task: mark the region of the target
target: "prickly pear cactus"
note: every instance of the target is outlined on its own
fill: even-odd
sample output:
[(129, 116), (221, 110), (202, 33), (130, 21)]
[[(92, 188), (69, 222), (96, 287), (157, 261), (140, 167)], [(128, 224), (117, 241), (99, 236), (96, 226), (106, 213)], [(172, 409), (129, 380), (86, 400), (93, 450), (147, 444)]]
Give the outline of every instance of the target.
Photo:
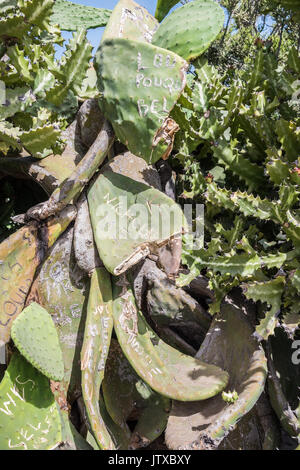
[[(176, 203), (161, 192), (144, 184), (122, 175), (111, 172), (103, 172), (88, 190), (88, 199), (93, 230), (100, 257), (108, 271), (115, 275), (121, 274), (160, 246), (164, 245), (172, 237), (180, 234), (188, 228), (182, 210)], [(170, 212), (175, 216), (170, 218)], [(167, 220), (171, 221), (168, 226)]]
[(178, 125), (168, 116), (181, 95), (186, 83), (187, 64), (184, 59), (173, 53), (150, 44), (123, 39), (108, 39), (100, 45), (95, 58), (95, 66), (98, 77), (98, 85), (101, 92), (100, 106), (107, 118), (111, 122), (117, 137), (134, 154), (143, 158), (149, 163), (154, 163), (161, 158), (168, 158), (173, 147), (175, 134), (178, 130)]
[(132, 0), (120, 0), (117, 4), (112, 13), (106, 28), (102, 37), (102, 42), (108, 39), (118, 38), (131, 39), (137, 41), (151, 43), (152, 37), (158, 26), (158, 23), (155, 18), (151, 16), (147, 10)]
[(222, 9), (214, 0), (196, 0), (177, 9), (168, 16), (161, 24), (155, 33), (152, 40), (152, 44), (172, 51), (187, 60), (193, 60), (202, 54), (216, 38), (220, 32), (223, 26), (225, 17)]
[(3, 242), (0, 246), (1, 299), (0, 322), (0, 342), (5, 343), (9, 342), (12, 323), (22, 311), (26, 300), (27, 295), (31, 286), (36, 269), (43, 259), (46, 253), (47, 248), (52, 246), (56, 240), (64, 231), (74, 218), (76, 213), (73, 208), (67, 208), (58, 218), (50, 220), (44, 224), (43, 230), (40, 230), (37, 224), (33, 223), (20, 229)]
[(14, 322), (12, 327), (11, 334), (13, 341), (21, 353), (30, 363), (47, 377), (56, 381), (61, 381), (64, 376), (64, 367), (61, 349), (60, 348), (58, 336), (52, 319), (48, 312), (38, 304), (33, 302), (24, 310)]
[(0, 450), (48, 450), (56, 448), (60, 443), (62, 439), (61, 430), (61, 423), (59, 414), (54, 397), (50, 389), (49, 380), (28, 362), (19, 354), (19, 353), (15, 353), (12, 357), (4, 377), (0, 385)]
[(129, 447), (134, 448), (138, 448), (147, 446), (163, 432), (166, 426), (170, 403), (168, 399), (156, 393), (144, 382), (140, 378), (132, 368), (124, 355), (116, 340), (112, 340), (110, 351), (106, 367), (103, 385), (103, 394), (107, 410), (115, 422), (122, 428), (127, 429), (131, 435), (127, 422), (132, 416), (137, 422), (131, 436), (130, 440)]
[(68, 416), (68, 412), (66, 411), (60, 410), (60, 415), (62, 430), (62, 442), (60, 446), (60, 450), (92, 450), (92, 448), (89, 444), (77, 430), (70, 420)]
[(83, 397), (92, 432), (100, 448), (106, 450), (114, 450), (116, 447), (106, 427), (99, 408), (99, 400), (100, 388), (103, 380), (105, 367), (111, 340), (113, 326), (112, 305), (112, 293), (110, 275), (104, 268), (98, 268), (92, 273), (84, 336), (81, 354), (82, 386)]
[(68, 402), (72, 404), (75, 399), (81, 395), (81, 386), (80, 353), (82, 345), (84, 333), (84, 328), (89, 290), (89, 280), (87, 274), (79, 269), (76, 263), (73, 248), (73, 238), (74, 228), (70, 227), (56, 243), (50, 251), (49, 256), (42, 266), (29, 294), (28, 301), (36, 301), (48, 311), (52, 316), (58, 332), (60, 345), (63, 355), (65, 373), (62, 382), (57, 386), (63, 397), (64, 403), (68, 398)]
[(62, 30), (73, 31), (83, 28), (87, 30), (90, 29), (106, 26), (111, 14), (111, 10), (107, 10), (107, 9), (90, 7), (64, 0), (56, 0), (53, 8), (53, 12), (51, 16), (51, 22), (54, 24), (58, 24)]
[(157, 4), (156, 8), (155, 17), (160, 23), (172, 8), (178, 3), (179, 3), (178, 0), (157, 0)]
[(114, 299), (113, 308), (114, 326), (120, 346), (131, 365), (142, 379), (154, 390), (164, 396), (177, 400), (188, 401), (203, 400), (218, 394), (223, 390), (228, 381), (228, 374), (217, 366), (210, 365), (183, 354), (164, 343), (148, 325), (141, 311), (137, 309), (131, 287), (126, 275), (114, 279), (113, 291)]
[[(231, 304), (232, 300), (222, 306), (221, 315), (215, 318), (207, 335), (196, 357), (202, 360), (207, 361), (225, 369), (229, 374), (229, 381), (225, 390), (232, 396), (234, 390), (236, 399), (230, 404), (224, 401), (221, 394), (210, 399), (189, 404), (174, 401), (166, 432), (166, 441), (169, 448), (174, 449), (213, 449), (217, 448), (229, 431), (233, 429), (238, 421), (253, 408), (264, 389), (267, 373), (266, 357), (263, 350), (257, 341), (252, 337), (253, 329), (243, 311), (235, 305)], [(234, 349), (232, 346), (234, 340)]]
[(147, 305), (147, 310), (150, 318), (158, 328), (173, 328), (184, 337), (187, 338), (188, 343), (199, 349), (200, 346), (209, 328), (211, 320), (206, 311), (188, 294), (183, 290), (173, 285), (168, 278), (159, 279), (153, 278), (148, 280)]

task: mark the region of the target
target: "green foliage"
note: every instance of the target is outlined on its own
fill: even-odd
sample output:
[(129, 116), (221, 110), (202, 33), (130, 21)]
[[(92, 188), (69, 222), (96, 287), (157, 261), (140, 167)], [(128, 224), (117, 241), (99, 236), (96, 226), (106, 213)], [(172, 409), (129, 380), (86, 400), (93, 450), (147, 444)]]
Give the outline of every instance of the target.
[[(157, 1), (156, 19), (132, 0), (120, 0), (112, 12), (61, 0), (3, 0), (0, 4), (0, 80), (5, 96), (0, 108), (0, 276), (1, 280), (0, 343), (5, 345), (8, 366), (0, 367), (0, 449), (39, 449), (136, 449), (147, 446), (166, 430), (165, 441), (169, 448), (181, 449), (218, 448), (220, 443), (241, 449), (259, 427), (259, 447), (275, 447), (277, 424), (269, 426), (267, 409), (259, 409), (267, 373), (263, 344), (268, 359), (268, 397), (283, 429), (299, 442), (299, 375), (290, 356), (300, 327), (300, 181), (299, 0), (218, 0), (181, 1), (184, 6), (167, 15), (179, 1)], [(151, 164), (170, 157), (182, 200), (205, 204), (205, 235), (203, 248), (193, 248), (190, 234), (184, 236), (181, 276), (175, 281), (157, 269), (165, 255), (178, 265), (182, 241), (172, 238), (187, 230), (181, 207), (159, 190), (169, 169), (162, 161), (156, 167), (135, 165), (137, 159)], [(77, 214), (73, 204), (57, 220), (49, 216), (74, 203), (83, 188), (91, 210), (60, 236)], [(86, 40), (86, 29), (107, 25), (93, 68), (90, 63), (93, 48)], [(23, 178), (34, 177), (52, 195), (48, 201), (29, 210), (29, 206), (44, 201), (45, 195)], [(74, 32), (60, 60), (55, 59), (57, 47), (65, 44), (58, 27)], [(117, 151), (121, 153), (89, 183), (92, 174)], [(24, 218), (9, 218), (26, 212), (25, 226), (3, 241)], [(82, 100), (99, 97), (100, 112), (97, 100), (88, 100), (74, 119)], [(125, 229), (120, 238), (112, 229)], [(152, 259), (137, 265), (148, 255)]]
[(51, 20), (52, 24), (58, 24), (62, 30), (71, 31), (79, 30), (83, 28), (85, 30), (106, 26), (107, 23), (111, 14), (111, 11), (106, 9), (90, 7), (64, 0), (56, 0), (53, 9)]
[(64, 376), (64, 367), (61, 349), (59, 343), (58, 335), (51, 317), (46, 310), (36, 303), (31, 303), (19, 316), (14, 322), (11, 333), (13, 341), (23, 356), (35, 367), (47, 377), (56, 381), (61, 381)]
[[(211, 287), (218, 294), (210, 308), (211, 314), (219, 311), (221, 301), (231, 288), (244, 282), (246, 296), (262, 303), (265, 309), (257, 329), (257, 336), (264, 339), (273, 334), (277, 324), (288, 322), (291, 331), (295, 331), (295, 324), (297, 320), (295, 304), (299, 303), (299, 294), (288, 280), (290, 271), (299, 265), (300, 232), (299, 181), (299, 114), (293, 104), (292, 97), (295, 92), (295, 82), (297, 78), (298, 57), (293, 47), (289, 54), (285, 68), (276, 68), (276, 59), (267, 50), (258, 49), (253, 68), (249, 66), (238, 79), (231, 79), (229, 75), (221, 77), (217, 70), (202, 59), (195, 64), (195, 76), (173, 113), (175, 118), (180, 118), (181, 129), (176, 139), (177, 157), (186, 169), (182, 179), (185, 197), (206, 203), (205, 225), (207, 230), (205, 247), (201, 250), (184, 249), (183, 260), (190, 270), (190, 274), (179, 277), (178, 285), (185, 285), (203, 271), (209, 278)], [(220, 176), (220, 166), (223, 170)]]
[(87, 42), (85, 32), (81, 30), (74, 34), (59, 62), (55, 60), (55, 49), (57, 45), (62, 45), (63, 41), (58, 28), (50, 23), (52, 8), (54, 4), (53, 0), (32, 0), (24, 1), (19, 0), (9, 6), (6, 2), (5, 16), (1, 17), (3, 24), (1, 28), (2, 39), (4, 47), (1, 54), (0, 67), (0, 77), (5, 86), (5, 104), (1, 106), (0, 119), (0, 152), (5, 155), (9, 155), (14, 151), (21, 152), (23, 148), (34, 157), (43, 158), (52, 153), (61, 153), (64, 143), (60, 135), (76, 111), (82, 82), (86, 76), (91, 56), (92, 46)]

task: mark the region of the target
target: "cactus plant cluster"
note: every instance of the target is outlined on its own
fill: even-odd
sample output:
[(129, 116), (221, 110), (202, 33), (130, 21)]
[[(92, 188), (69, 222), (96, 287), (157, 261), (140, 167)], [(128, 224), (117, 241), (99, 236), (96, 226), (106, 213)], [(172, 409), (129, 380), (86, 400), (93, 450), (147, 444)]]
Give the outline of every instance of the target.
[(0, 5), (1, 27), (1, 47), (0, 78), (5, 87), (4, 101), (1, 105), (0, 119), (1, 153), (5, 155), (12, 151), (18, 152), (23, 150), (37, 158), (43, 158), (53, 153), (60, 154), (63, 147), (62, 132), (66, 127), (66, 123), (76, 112), (82, 82), (86, 75), (91, 57), (92, 48), (86, 39), (86, 34), (83, 28), (77, 31), (70, 40), (62, 57), (58, 62), (55, 58), (55, 47), (64, 43), (57, 24), (51, 23), (51, 15), (54, 4), (53, 0), (42, 1), (38, 0), (21, 1), (15, 2), (6, 2)]
[[(164, 447), (179, 450), (245, 448), (274, 449), (280, 445), (280, 429), (290, 435), (295, 448), (300, 442), (299, 368), (284, 363), (298, 334), (300, 294), (299, 150), (300, 146), (298, 108), (293, 99), (300, 70), (300, 60), (295, 49), (290, 51), (286, 68), (277, 67), (276, 59), (259, 44), (254, 67), (239, 73), (239, 78), (223, 77), (201, 57), (222, 29), (225, 14), (214, 0), (194, 0), (165, 17), (177, 2), (158, 0), (155, 18), (133, 0), (121, 0), (113, 11), (80, 6), (64, 0), (7, 0), (0, 5), (0, 74), (6, 86), (6, 100), (0, 111), (0, 178), (26, 178), (46, 191), (44, 199), (13, 220), (23, 226), (0, 244), (0, 347), (5, 349), (8, 362), (4, 375), (0, 368), (0, 449), (26, 449), (134, 450), (153, 445), (164, 433)], [(204, 249), (191, 250), (189, 226), (175, 193), (180, 186), (183, 198), (206, 204), (206, 233)], [(92, 48), (86, 40), (86, 29), (108, 24), (95, 57), (94, 68), (89, 67)], [(62, 43), (60, 28), (75, 31), (60, 62), (54, 59), (55, 45)], [(166, 161), (171, 154), (179, 177), (175, 188), (172, 167)]]

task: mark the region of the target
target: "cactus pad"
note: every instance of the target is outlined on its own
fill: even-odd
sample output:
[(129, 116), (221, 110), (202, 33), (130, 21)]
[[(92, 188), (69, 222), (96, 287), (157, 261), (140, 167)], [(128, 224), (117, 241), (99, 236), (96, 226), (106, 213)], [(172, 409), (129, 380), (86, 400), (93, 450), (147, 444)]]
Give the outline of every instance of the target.
[(119, 0), (111, 15), (102, 37), (102, 42), (108, 39), (120, 38), (127, 39), (131, 39), (137, 41), (151, 43), (152, 37), (158, 26), (158, 23), (154, 17), (152, 17), (146, 9), (131, 0)]
[(9, 341), (12, 323), (16, 319), (23, 309), (27, 295), (31, 286), (36, 269), (43, 259), (47, 247), (51, 247), (55, 241), (71, 222), (75, 215), (73, 208), (68, 208), (56, 218), (51, 220), (44, 225), (43, 230), (39, 230), (35, 223), (29, 225), (21, 228), (2, 243), (0, 245), (0, 277), (1, 281), (0, 288), (0, 346)]
[(189, 401), (202, 400), (214, 396), (223, 390), (228, 381), (228, 374), (218, 367), (201, 362), (174, 349), (162, 341), (148, 325), (141, 311), (137, 309), (131, 287), (126, 275), (122, 275), (119, 279), (115, 279), (113, 292), (114, 298), (113, 310), (114, 320), (114, 327), (122, 350), (132, 366), (140, 377), (154, 390), (162, 395), (176, 400)]
[(96, 8), (74, 3), (66, 0), (56, 0), (53, 8), (53, 12), (51, 18), (51, 22), (54, 24), (58, 24), (62, 30), (70, 31), (74, 31), (82, 28), (87, 30), (90, 29), (106, 26), (107, 23), (111, 14), (111, 10)]
[(172, 51), (187, 60), (192, 60), (196, 58), (206, 51), (210, 45), (216, 38), (222, 29), (224, 22), (224, 13), (221, 7), (213, 0), (196, 0), (177, 9), (168, 16), (159, 27), (153, 37), (152, 44)]
[(134, 429), (131, 438), (130, 447), (143, 447), (148, 445), (160, 435), (166, 427), (170, 401), (166, 398), (156, 393), (144, 382), (140, 378), (132, 368), (124, 355), (116, 340), (113, 340), (111, 346), (106, 368), (103, 384), (103, 393), (106, 406), (109, 413), (115, 422), (122, 428), (127, 428), (127, 421), (134, 412), (137, 423)]
[(61, 423), (59, 414), (54, 397), (50, 389), (49, 380), (28, 362), (19, 353), (15, 353), (12, 357), (4, 377), (0, 385), (0, 450), (49, 450), (54, 448), (61, 443)]
[(155, 14), (155, 19), (156, 17), (158, 21), (161, 22), (171, 9), (172, 8), (178, 3), (179, 3), (178, 0), (158, 0)]
[(51, 315), (42, 307), (36, 303), (31, 303), (19, 316), (14, 322), (11, 331), (12, 338), (15, 344), (21, 353), (28, 361), (48, 378), (57, 381), (62, 381), (64, 374), (64, 365), (58, 337)]
[(100, 101), (100, 106), (104, 114), (110, 121), (118, 138), (134, 154), (143, 158), (149, 163), (154, 163), (161, 158), (167, 159), (173, 147), (175, 134), (178, 129), (177, 124), (170, 118), (169, 114), (179, 98), (185, 86), (186, 78), (187, 63), (180, 57), (174, 53), (146, 43), (123, 39), (113, 39), (104, 41), (96, 53), (95, 67), (98, 77), (98, 85), (102, 94)]
[(251, 410), (263, 392), (267, 373), (266, 360), (263, 350), (253, 337), (253, 330), (244, 312), (235, 305), (226, 302), (221, 309), (221, 315), (215, 318), (207, 335), (196, 357), (202, 360), (210, 362), (229, 371), (229, 382), (225, 392), (231, 392), (235, 389), (239, 398), (231, 405), (224, 401), (221, 394), (208, 400), (185, 404), (174, 401), (166, 432), (166, 441), (169, 448), (174, 449), (213, 449), (217, 448), (229, 431), (233, 429), (238, 421)]
[[(102, 261), (109, 272), (115, 275), (120, 274), (146, 256), (157, 247), (163, 245), (170, 237), (181, 234), (186, 225), (182, 210), (176, 203), (161, 192), (144, 184), (122, 175), (111, 172), (106, 172), (99, 176), (88, 192), (88, 199), (95, 240)], [(175, 217), (170, 217), (171, 213)], [(169, 225), (166, 224), (169, 219)]]
[(58, 240), (50, 251), (48, 259), (43, 263), (38, 276), (33, 285), (30, 294), (30, 299), (36, 301), (46, 309), (52, 316), (58, 332), (60, 345), (63, 355), (65, 373), (64, 378), (60, 385), (61, 389), (67, 395), (70, 403), (81, 394), (81, 371), (78, 365), (80, 360), (80, 352), (82, 345), (89, 287), (89, 280), (87, 275), (79, 269), (76, 263), (73, 248), (73, 238), (74, 228), (69, 228)]
[(104, 371), (109, 349), (113, 327), (112, 308), (112, 295), (110, 275), (104, 268), (97, 268), (92, 274), (85, 329), (84, 338), (81, 354), (82, 386), (82, 390), (85, 406), (92, 432), (100, 448), (104, 450), (115, 450), (115, 445), (106, 427), (99, 408), (99, 397), (101, 384), (104, 376)]

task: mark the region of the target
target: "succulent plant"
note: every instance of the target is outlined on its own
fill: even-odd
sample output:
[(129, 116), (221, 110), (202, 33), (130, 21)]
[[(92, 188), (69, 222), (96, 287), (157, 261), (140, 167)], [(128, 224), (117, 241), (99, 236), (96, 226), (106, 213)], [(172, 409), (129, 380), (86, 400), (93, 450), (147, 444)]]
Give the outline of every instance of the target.
[(274, 335), (268, 339), (267, 353), (269, 374), (268, 379), (268, 390), (271, 404), (282, 426), (289, 435), (300, 441), (300, 405), (298, 391), (300, 385), (299, 366), (290, 357), (293, 352), (292, 341), (282, 327), (275, 329)]
[[(196, 358), (215, 364), (228, 372), (229, 376), (229, 381), (225, 390), (227, 394), (235, 389), (236, 393), (234, 403), (228, 404), (223, 399), (223, 393), (209, 399), (192, 403), (173, 402), (173, 406), (166, 431), (166, 439), (168, 447), (174, 449), (213, 449), (218, 447), (224, 438), (235, 426), (238, 421), (253, 408), (263, 391), (267, 374), (266, 358), (263, 350), (256, 340), (252, 337), (253, 328), (234, 298), (233, 303), (229, 300), (221, 306), (221, 314), (214, 319), (209, 332), (197, 353)], [(234, 350), (232, 346), (232, 336), (234, 336)]]
[(103, 380), (105, 367), (111, 340), (113, 326), (112, 307), (112, 293), (110, 276), (104, 268), (99, 268), (94, 270), (91, 276), (91, 281), (84, 336), (81, 354), (82, 386), (82, 392), (84, 401), (92, 432), (100, 448), (106, 450), (114, 450), (116, 447), (107, 429), (103, 420), (99, 406), (99, 400), (100, 388)]
[[(214, 0), (197, 0), (188, 3), (172, 12), (159, 26), (154, 35), (152, 40), (152, 44), (172, 51), (187, 60), (193, 60), (205, 52), (218, 35), (223, 27), (225, 16), (221, 7)], [(158, 12), (159, 16), (162, 13)]]
[(185, 60), (172, 52), (160, 48), (151, 44), (118, 38), (119, 39), (108, 39), (100, 45), (96, 55), (95, 66), (98, 76), (98, 85), (101, 92), (100, 106), (106, 116), (111, 122), (118, 139), (127, 146), (132, 153), (145, 159), (151, 165), (161, 158), (168, 158), (173, 146), (174, 136), (179, 127), (169, 118), (169, 114), (180, 96), (186, 84), (185, 74), (187, 67)]
[(1, 450), (8, 450), (12, 449), (25, 450), (48, 450), (56, 448), (61, 443), (61, 423), (58, 409), (53, 395), (50, 388), (49, 380), (28, 362), (18, 353), (15, 353), (12, 357), (3, 379), (0, 385), (0, 413), (1, 417), (0, 424), (0, 446)]
[(155, 16), (159, 22), (161, 22), (171, 9), (173, 7), (178, 3), (180, 3), (176, 0), (158, 0), (157, 3), (156, 9)]
[(113, 289), (114, 301), (113, 305), (114, 327), (119, 343), (127, 359), (138, 374), (152, 389), (165, 396), (176, 400), (189, 401), (202, 400), (215, 395), (222, 391), (228, 382), (228, 375), (220, 368), (197, 360), (183, 354), (169, 346), (161, 340), (147, 323), (141, 311), (137, 309), (129, 280), (125, 274), (114, 280)]
[(80, 366), (74, 368), (74, 364), (79, 364), (82, 345), (83, 341), (85, 320), (87, 312), (87, 305), (89, 290), (89, 280), (87, 274), (77, 266), (73, 249), (73, 240), (74, 228), (70, 227), (58, 240), (49, 252), (49, 256), (42, 265), (29, 294), (28, 301), (35, 301), (50, 312), (55, 323), (63, 356), (65, 374), (63, 379), (57, 386), (57, 393), (61, 406), (66, 406), (67, 401), (72, 404), (81, 394), (81, 375)]
[[(166, 446), (170, 449), (274, 449), (287, 444), (299, 449), (300, 436), (299, 373), (298, 361), (300, 272), (299, 165), (299, 51), (294, 46), (280, 62), (271, 54), (272, 45), (256, 40), (257, 56), (238, 71), (222, 74), (209, 64), (217, 48), (208, 48), (223, 27), (224, 15), (218, 3), (211, 0), (194, 0), (168, 14), (179, 1), (158, 0), (155, 18), (133, 0), (120, 0), (113, 11), (80, 5), (64, 0), (4, 0), (0, 4), (0, 169), (1, 241), (4, 233), (12, 233), (17, 224), (24, 225), (0, 245), (0, 364), (0, 391), (0, 449), (129, 450)], [(176, 201), (188, 199), (206, 206), (204, 247), (193, 249), (184, 213)], [(86, 39), (86, 29), (107, 25), (92, 67), (92, 47)], [(277, 0), (281, 13), (297, 20), (296, 2)], [(55, 58), (56, 48), (64, 43), (60, 28), (75, 31), (59, 61)], [(21, 200), (29, 178), (33, 202), (14, 203), (16, 178)], [(230, 16), (219, 45), (229, 32)]]
[[(156, 393), (144, 382), (140, 378), (132, 368), (124, 355), (116, 340), (112, 340), (103, 383), (103, 394), (106, 407), (108, 412), (116, 424), (128, 432), (129, 436), (128, 446), (135, 449), (148, 446), (153, 441), (163, 432), (166, 426), (170, 404), (170, 400)], [(127, 421), (133, 417), (137, 422), (131, 434)]]
[[(0, 115), (0, 149), (2, 154), (7, 155), (15, 152), (22, 153), (23, 149), (36, 158), (44, 158), (53, 153), (61, 153), (63, 147), (62, 132), (66, 126), (66, 121), (75, 114), (79, 102), (75, 95), (87, 73), (91, 56), (92, 46), (86, 41), (86, 33), (83, 29), (73, 34), (60, 61), (55, 61), (55, 46), (63, 44), (63, 39), (58, 28), (50, 24), (51, 15), (54, 4), (54, 0), (19, 0), (0, 7), (1, 21), (1, 30), (0, 37), (4, 47), (1, 53), (0, 70), (0, 77), (5, 86), (6, 101), (5, 106), (1, 106)], [(10, 6), (9, 10), (5, 9)]]
[(48, 249), (54, 244), (57, 239), (65, 230), (77, 214), (73, 206), (67, 208), (56, 218), (44, 223), (42, 232), (37, 224), (33, 223), (23, 227), (12, 235), (0, 245), (1, 275), (1, 288), (2, 294), (1, 298), (0, 331), (0, 338), (1, 344), (9, 342), (10, 337), (10, 333), (12, 322), (16, 319), (23, 309), (28, 294), (37, 268), (44, 258)]
[[(156, 249), (168, 242), (169, 239), (185, 230), (187, 225), (182, 210), (176, 203), (161, 192), (144, 184), (117, 173), (105, 171), (103, 174), (99, 175), (88, 191), (88, 199), (95, 240), (102, 261), (109, 272), (115, 275), (121, 274)], [(167, 217), (171, 219), (168, 227), (167, 223)], [(170, 218), (170, 210), (175, 216)], [(122, 207), (122, 203), (126, 203), (126, 208)], [(165, 224), (162, 228), (162, 219)]]
[(152, 37), (158, 26), (158, 23), (155, 18), (151, 16), (147, 10), (132, 0), (119, 0), (111, 15), (102, 37), (102, 43), (108, 39), (118, 38), (129, 39), (141, 42), (146, 42), (151, 43)]
[(47, 311), (38, 304), (33, 302), (26, 308), (22, 312), (13, 323), (11, 334), (13, 340), (16, 346), (23, 356), (36, 368), (47, 377), (55, 381), (61, 381), (64, 376), (64, 366), (62, 354), (59, 343), (58, 335), (51, 317)]
[(88, 7), (65, 0), (56, 0), (53, 8), (53, 12), (51, 16), (51, 22), (54, 24), (58, 24), (62, 30), (73, 31), (83, 28), (87, 30), (90, 29), (106, 26), (107, 23), (111, 14), (111, 11), (106, 9), (100, 8)]

